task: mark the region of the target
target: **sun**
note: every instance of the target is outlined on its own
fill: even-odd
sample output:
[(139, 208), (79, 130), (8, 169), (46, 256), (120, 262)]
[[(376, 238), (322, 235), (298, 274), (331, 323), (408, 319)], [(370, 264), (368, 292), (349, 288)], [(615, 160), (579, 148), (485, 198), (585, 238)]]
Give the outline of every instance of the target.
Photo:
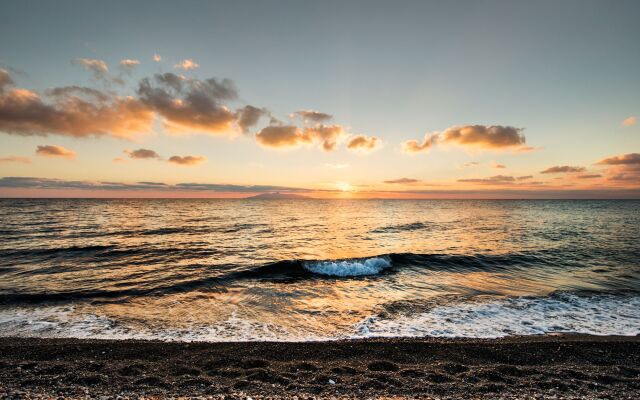
[(352, 188), (350, 184), (346, 182), (339, 182), (335, 185), (343, 192), (348, 192), (352, 190)]

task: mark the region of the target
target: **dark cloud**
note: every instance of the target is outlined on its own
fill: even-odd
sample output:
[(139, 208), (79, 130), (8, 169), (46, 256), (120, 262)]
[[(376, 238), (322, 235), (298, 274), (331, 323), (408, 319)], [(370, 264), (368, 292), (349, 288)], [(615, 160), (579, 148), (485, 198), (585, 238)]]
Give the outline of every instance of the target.
[(347, 148), (351, 150), (359, 150), (370, 151), (376, 149), (380, 144), (380, 139), (376, 137), (372, 136), (360, 135), (356, 135), (349, 140), (347, 144)]
[(334, 150), (339, 139), (345, 135), (344, 130), (340, 125), (320, 125), (322, 124), (302, 129), (293, 125), (273, 125), (265, 127), (256, 134), (256, 140), (262, 145), (267, 147), (278, 148), (295, 147), (304, 144), (308, 144), (316, 142), (321, 143), (322, 147), (325, 151), (330, 151)]
[(174, 156), (170, 157), (168, 161), (171, 163), (176, 163), (174, 164), (189, 166), (196, 165), (202, 163), (206, 161), (206, 157), (202, 156), (194, 156), (189, 155), (185, 156)]
[(25, 89), (13, 88), (11, 81), (6, 81), (0, 92), (0, 131), (20, 135), (39, 135), (56, 134), (77, 137), (98, 136), (109, 135), (124, 138), (129, 138), (150, 130), (153, 119), (153, 112), (145, 105), (138, 100), (129, 97), (123, 98), (94, 89), (75, 86), (49, 89), (51, 100), (45, 100), (35, 92)]
[(554, 166), (546, 169), (540, 172), (542, 174), (569, 173), (581, 172), (585, 171), (585, 167), (571, 166), (566, 165), (562, 166)]
[(388, 180), (384, 181), (384, 183), (389, 184), (409, 184), (416, 183), (420, 182), (420, 180), (411, 178), (398, 178), (400, 179)]
[(267, 110), (263, 108), (259, 108), (249, 105), (248, 105), (236, 111), (238, 125), (244, 133), (248, 132), (250, 128), (256, 125), (261, 117), (269, 114)]
[(119, 190), (123, 191), (136, 190), (170, 191), (193, 192), (228, 192), (251, 193), (259, 193), (276, 191), (283, 192), (310, 192), (310, 189), (280, 186), (262, 185), (244, 185), (222, 184), (194, 183), (181, 183), (174, 185), (165, 184), (160, 182), (146, 182), (130, 183), (108, 182), (78, 181), (57, 179), (30, 177), (4, 177), (0, 179), (0, 187), (5, 188), (61, 189), (107, 190)]
[(424, 139), (420, 142), (413, 140), (406, 141), (403, 145), (404, 152), (419, 152), (428, 150), (437, 143), (448, 144), (452, 144), (464, 147), (488, 149), (504, 149), (527, 150), (528, 148), (524, 147), (525, 141), (525, 136), (521, 133), (523, 129), (508, 126), (492, 125), (464, 125), (451, 127), (441, 132), (436, 132), (425, 135)]
[(524, 176), (520, 176), (515, 179), (519, 180), (526, 180), (531, 179), (534, 177), (531, 175), (528, 175)]
[(331, 120), (333, 116), (329, 114), (316, 111), (312, 110), (301, 110), (293, 113), (294, 116), (298, 116), (302, 118), (305, 123), (325, 123)]
[(588, 174), (584, 175), (580, 175), (575, 178), (582, 179), (588, 179), (599, 178), (603, 176), (599, 174)]
[(37, 146), (36, 153), (38, 155), (48, 157), (57, 157), (70, 159), (74, 159), (76, 154), (74, 151), (65, 148), (61, 146), (53, 145), (43, 145), (41, 146)]
[(135, 159), (160, 159), (161, 157), (154, 151), (149, 149), (145, 149), (141, 148), (142, 149), (132, 150), (126, 150), (124, 151), (130, 158)]
[(508, 184), (512, 183), (517, 180), (513, 176), (498, 175), (487, 178), (463, 179), (458, 179), (458, 182), (470, 183), (489, 184)]
[(596, 163), (598, 165), (640, 165), (640, 153), (630, 153), (628, 154), (620, 155), (608, 158), (601, 160)]
[(146, 77), (140, 81), (137, 91), (141, 102), (164, 118), (165, 128), (170, 131), (179, 132), (192, 130), (216, 134), (228, 132), (236, 120), (236, 114), (230, 111), (223, 102), (227, 100), (237, 99), (237, 92), (233, 83), (229, 79), (218, 80), (214, 78), (203, 80), (185, 78), (169, 73), (154, 76), (154, 81)]

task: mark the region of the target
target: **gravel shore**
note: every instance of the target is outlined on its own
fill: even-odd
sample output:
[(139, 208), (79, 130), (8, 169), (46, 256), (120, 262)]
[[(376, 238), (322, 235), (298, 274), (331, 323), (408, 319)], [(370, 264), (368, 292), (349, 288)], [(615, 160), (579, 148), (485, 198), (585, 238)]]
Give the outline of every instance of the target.
[(156, 341), (0, 338), (0, 398), (155, 398), (178, 397), (228, 398), (376, 398), (475, 399), (579, 399), (640, 399), (640, 337), (601, 337), (578, 335), (515, 337), (500, 339), (381, 339), (328, 342), (169, 343)]

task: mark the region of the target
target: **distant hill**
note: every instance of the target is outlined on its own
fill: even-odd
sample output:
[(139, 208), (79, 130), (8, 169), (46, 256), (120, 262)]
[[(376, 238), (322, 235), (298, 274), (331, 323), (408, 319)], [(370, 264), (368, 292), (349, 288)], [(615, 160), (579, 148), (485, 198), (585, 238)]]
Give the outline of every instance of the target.
[(305, 196), (296, 194), (286, 193), (272, 192), (274, 193), (264, 193), (249, 197), (247, 198), (252, 199), (309, 199), (310, 197)]

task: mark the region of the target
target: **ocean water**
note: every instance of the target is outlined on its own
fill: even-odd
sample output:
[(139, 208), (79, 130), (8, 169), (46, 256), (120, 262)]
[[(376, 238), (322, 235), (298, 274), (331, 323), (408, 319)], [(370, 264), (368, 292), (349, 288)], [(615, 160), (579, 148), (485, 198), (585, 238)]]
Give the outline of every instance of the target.
[(602, 335), (640, 335), (640, 201), (344, 200), (26, 200), (0, 199), (0, 336), (18, 336), (225, 341), (295, 341), (377, 337), (494, 337), (574, 332)]

